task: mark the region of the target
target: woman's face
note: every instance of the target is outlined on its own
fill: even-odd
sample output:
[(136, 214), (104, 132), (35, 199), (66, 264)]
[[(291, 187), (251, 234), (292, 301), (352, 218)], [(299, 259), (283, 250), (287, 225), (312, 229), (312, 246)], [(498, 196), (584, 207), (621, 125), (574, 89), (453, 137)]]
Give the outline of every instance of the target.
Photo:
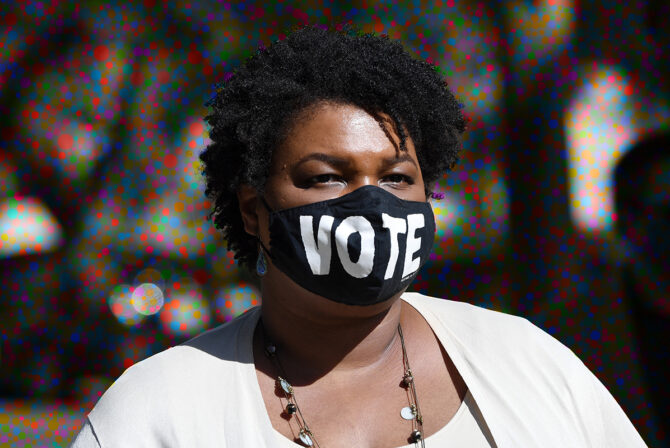
[[(265, 199), (274, 210), (278, 210), (339, 197), (366, 185), (378, 186), (405, 200), (426, 201), (424, 184), (414, 145), (410, 138), (406, 139), (407, 152), (397, 151), (375, 119), (363, 110), (355, 106), (327, 103), (322, 103), (296, 123), (282, 146), (274, 153), (270, 174), (265, 187)], [(400, 139), (393, 131), (393, 127), (389, 118), (387, 129), (399, 147)], [(381, 114), (387, 120), (387, 115)]]
[[(378, 186), (404, 200), (426, 201), (424, 183), (413, 143), (409, 137), (406, 142), (407, 152), (398, 151), (374, 118), (356, 106), (323, 104), (299, 118), (282, 146), (275, 151), (265, 189), (265, 200), (273, 210), (280, 210), (340, 197), (364, 186)], [(319, 309), (330, 318), (339, 314), (360, 317), (362, 312), (372, 317), (388, 308), (390, 301), (364, 307), (342, 304), (323, 298), (300, 287), (279, 270), (272, 268), (272, 261), (268, 260), (268, 270), (263, 280), (264, 297), (269, 297), (268, 291), (282, 291), (285, 296), (291, 298), (284, 305), (293, 309), (298, 314), (313, 315), (315, 309)], [(257, 237), (267, 245), (272, 246), (269, 235), (269, 213), (260, 199), (256, 190), (244, 184), (238, 193), (243, 222), (248, 233)], [(388, 131), (398, 146), (400, 141), (389, 120)]]

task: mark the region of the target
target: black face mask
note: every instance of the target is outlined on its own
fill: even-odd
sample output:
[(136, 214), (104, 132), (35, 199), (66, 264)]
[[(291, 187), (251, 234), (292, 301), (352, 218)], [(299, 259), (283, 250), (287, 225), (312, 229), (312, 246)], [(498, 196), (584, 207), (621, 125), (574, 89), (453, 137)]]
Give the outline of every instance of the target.
[(435, 229), (434, 217), (430, 203), (404, 200), (381, 188), (374, 186), (364, 186), (346, 195), (333, 199), (273, 212), (263, 200), (269, 212), (270, 250), (264, 248), (275, 266), (303, 288), (334, 301), (354, 305), (370, 305), (384, 301), (407, 287), (416, 276), (420, 267), (427, 261), (433, 245)]

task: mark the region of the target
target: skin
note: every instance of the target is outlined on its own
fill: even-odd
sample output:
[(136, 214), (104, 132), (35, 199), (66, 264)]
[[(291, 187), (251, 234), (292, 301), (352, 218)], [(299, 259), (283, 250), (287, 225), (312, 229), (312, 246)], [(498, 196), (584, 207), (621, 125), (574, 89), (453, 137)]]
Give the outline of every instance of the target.
[[(399, 410), (408, 404), (408, 392), (399, 386), (403, 373), (402, 352), (396, 325), (401, 324), (424, 419), (424, 436), (429, 436), (447, 423), (459, 407), (467, 388), (451, 361), (427, 323), (419, 313), (399, 298), (402, 292), (381, 303), (369, 306), (356, 306), (337, 303), (305, 290), (276, 268), (268, 258), (268, 271), (262, 279), (262, 319), (269, 338), (277, 345), (279, 359), (295, 392), (301, 410), (321, 446), (389, 447), (407, 445), (412, 423), (400, 419)], [(283, 145), (273, 154), (272, 167), (265, 189), (265, 199), (273, 211), (339, 197), (366, 185), (377, 185), (405, 200), (426, 201), (425, 189), (413, 141), (407, 140), (407, 152), (398, 151), (400, 140), (390, 124), (388, 129), (395, 143), (391, 142), (373, 117), (355, 106), (330, 103), (322, 103), (306, 111), (296, 122)], [(263, 335), (259, 324), (254, 335), (254, 358), (259, 384), (273, 428), (292, 440), (297, 433), (297, 422), (283, 413), (282, 394), (275, 390), (276, 368), (264, 355)], [(255, 189), (243, 184), (237, 192), (246, 232), (258, 236), (271, 251), (268, 226), (268, 213)]]

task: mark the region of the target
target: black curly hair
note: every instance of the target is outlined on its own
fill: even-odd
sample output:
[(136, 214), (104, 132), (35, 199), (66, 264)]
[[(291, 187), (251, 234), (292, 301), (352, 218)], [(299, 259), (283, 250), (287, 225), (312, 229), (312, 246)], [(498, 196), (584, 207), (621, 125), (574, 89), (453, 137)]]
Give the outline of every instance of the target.
[(294, 29), (285, 38), (259, 50), (234, 71), (233, 75), (217, 86), (217, 94), (205, 104), (213, 109), (205, 118), (212, 141), (199, 156), (202, 163), (201, 173), (205, 182), (205, 195), (214, 202), (207, 219), (214, 217), (214, 227), (222, 231), (228, 247), (242, 265), (252, 269), (258, 253), (256, 238), (244, 231), (236, 192), (241, 183), (249, 184), (262, 193), (270, 168), (273, 150), (280, 147), (294, 125), (316, 106), (325, 102), (354, 105), (366, 111), (378, 121), (383, 131), (390, 137), (380, 113), (388, 114), (401, 142), (399, 150), (406, 151), (407, 132), (414, 143), (428, 196), (432, 191), (432, 185), (458, 162), (462, 148), (461, 137), (466, 127), (462, 107), (434, 66), (425, 61), (412, 57), (399, 42), (382, 35), (366, 34), (349, 25), (336, 28), (310, 25)]

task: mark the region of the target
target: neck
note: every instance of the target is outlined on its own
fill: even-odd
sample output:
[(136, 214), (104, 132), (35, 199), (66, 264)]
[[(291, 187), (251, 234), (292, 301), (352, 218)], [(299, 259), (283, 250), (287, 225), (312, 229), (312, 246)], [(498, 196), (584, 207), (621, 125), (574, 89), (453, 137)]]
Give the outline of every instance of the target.
[(342, 376), (361, 375), (397, 361), (401, 348), (397, 329), (401, 319), (402, 303), (398, 295), (382, 303), (364, 307), (340, 304), (309, 293), (294, 294), (290, 287), (282, 290), (267, 287), (264, 280), (263, 297), (259, 329), (259, 342), (264, 348), (270, 341), (276, 346), (278, 359), (292, 385), (309, 385), (325, 375), (333, 377)]

